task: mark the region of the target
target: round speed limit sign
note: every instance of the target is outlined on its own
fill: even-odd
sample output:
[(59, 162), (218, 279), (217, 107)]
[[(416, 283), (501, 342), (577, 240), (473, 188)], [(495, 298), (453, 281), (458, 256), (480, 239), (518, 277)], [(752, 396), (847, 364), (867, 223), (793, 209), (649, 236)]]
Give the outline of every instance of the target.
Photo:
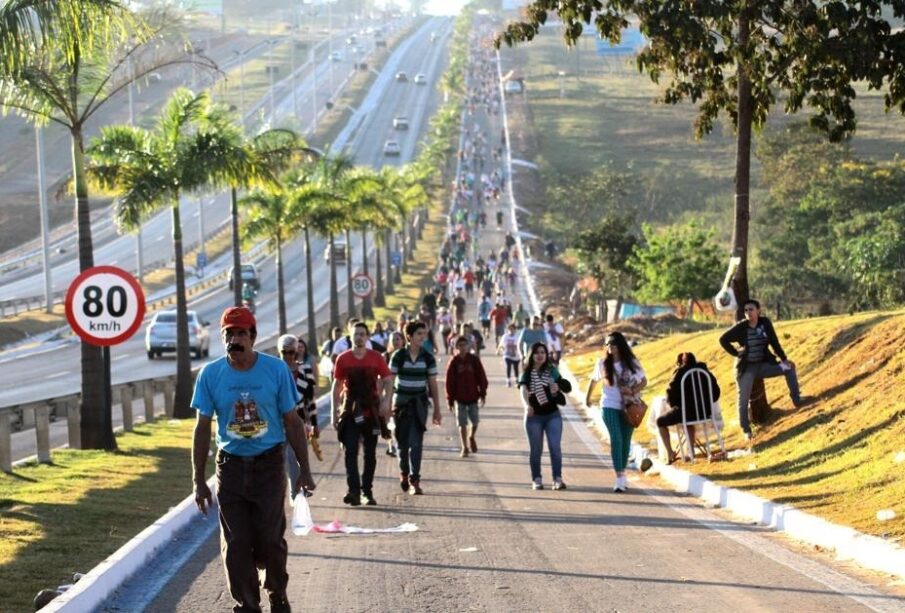
[(74, 332), (85, 341), (91, 344), (102, 346), (116, 345), (129, 339), (141, 325), (145, 312), (145, 298), (141, 287), (131, 274), (119, 268), (111, 266), (97, 266), (83, 272), (73, 280), (68, 289), (65, 304), (67, 318)]
[(352, 279), (352, 289), (353, 295), (359, 298), (366, 298), (370, 296), (374, 288), (374, 282), (370, 276), (364, 273), (357, 273)]

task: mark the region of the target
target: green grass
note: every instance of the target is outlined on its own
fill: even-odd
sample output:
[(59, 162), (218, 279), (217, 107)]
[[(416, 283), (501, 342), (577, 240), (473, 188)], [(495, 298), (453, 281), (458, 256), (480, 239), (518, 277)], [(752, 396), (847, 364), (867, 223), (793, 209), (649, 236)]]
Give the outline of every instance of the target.
[(31, 602), (38, 590), (71, 582), (73, 572), (87, 572), (192, 492), (190, 453), (193, 421), (180, 421), (159, 421), (153, 424), (136, 426), (134, 433), (118, 435), (118, 452), (60, 450), (54, 452), (52, 465), (34, 464), (17, 469), (10, 475), (0, 473), (0, 572), (4, 579), (0, 584), (0, 601), (7, 612), (32, 610)]
[[(597, 57), (592, 39), (582, 38), (580, 49), (566, 50), (557, 31), (545, 28), (533, 42), (503, 51), (504, 63), (525, 77), (529, 110), (523, 119), (532, 125), (514, 125), (514, 130), (530, 130), (537, 141), (536, 151), (530, 152), (540, 164), (543, 177), (548, 182), (561, 175), (582, 174), (607, 164), (616, 170), (631, 170), (637, 179), (631, 197), (640, 205), (642, 221), (668, 222), (685, 217), (703, 217), (720, 228), (720, 233), (727, 241), (731, 232), (731, 211), (735, 165), (735, 139), (731, 125), (725, 117), (718, 120), (713, 133), (696, 142), (692, 131), (697, 111), (692, 104), (669, 105), (654, 102), (660, 87), (638, 72), (631, 60), (622, 61)], [(859, 96), (856, 106), (860, 128), (851, 143), (856, 155), (875, 160), (891, 159), (905, 148), (905, 119), (895, 114), (885, 114), (881, 94), (869, 93), (864, 86), (857, 88)], [(754, 215), (767, 185), (755, 157), (752, 164), (752, 204)], [(790, 121), (805, 121), (806, 113), (787, 117), (779, 105), (770, 117), (766, 130), (776, 129)], [(559, 71), (564, 71), (565, 97), (561, 99)]]
[[(783, 379), (768, 379), (767, 392), (775, 411), (771, 422), (756, 428), (755, 455), (710, 464), (699, 460), (692, 470), (722, 484), (802, 509), (870, 534), (901, 539), (905, 533), (905, 463), (895, 457), (905, 451), (905, 397), (900, 393), (905, 365), (905, 310), (778, 322), (777, 333), (790, 358), (796, 363), (804, 395), (814, 396), (817, 401), (799, 411), (792, 408)], [(726, 426), (724, 432), (727, 449), (744, 448), (736, 412), (733, 361), (716, 342), (722, 330), (688, 334), (678, 334), (637, 346), (636, 352), (650, 380), (645, 399), (664, 394), (677, 352), (690, 351), (711, 367), (722, 389), (721, 407)], [(571, 354), (565, 360), (584, 386), (600, 352), (594, 351)], [(655, 437), (644, 428), (636, 431), (635, 440), (656, 449)], [(897, 516), (891, 521), (878, 521), (876, 512), (892, 508)]]

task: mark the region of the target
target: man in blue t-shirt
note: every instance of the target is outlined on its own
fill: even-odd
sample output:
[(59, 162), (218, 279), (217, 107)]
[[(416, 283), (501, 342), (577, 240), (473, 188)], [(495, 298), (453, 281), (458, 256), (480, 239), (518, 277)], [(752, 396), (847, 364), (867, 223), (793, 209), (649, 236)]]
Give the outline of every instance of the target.
[(221, 549), (230, 593), (235, 602), (234, 610), (260, 610), (259, 565), (263, 571), (263, 585), (268, 594), (272, 611), (291, 611), (285, 592), (288, 582), (285, 510), (286, 481), (283, 449), (288, 439), (301, 469), (297, 487), (309, 491), (316, 487), (309, 467), (304, 425), (294, 408), (299, 398), (290, 370), (280, 358), (254, 351), (256, 324), (254, 316), (247, 307), (229, 307), (222, 314), (219, 326), (227, 355), (207, 364), (198, 375), (191, 404), (198, 411), (193, 440), (193, 471), (195, 502), (204, 515), (212, 503), (211, 492), (205, 480), (205, 468), (210, 447), (213, 418), (217, 421), (216, 442), (218, 449), (216, 460), (217, 492), (221, 533)]

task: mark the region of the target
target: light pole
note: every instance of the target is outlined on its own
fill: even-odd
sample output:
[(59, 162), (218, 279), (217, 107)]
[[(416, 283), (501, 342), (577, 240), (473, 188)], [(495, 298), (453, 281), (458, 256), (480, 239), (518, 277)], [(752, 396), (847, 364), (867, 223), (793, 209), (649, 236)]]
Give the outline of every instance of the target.
[[(134, 71), (131, 54), (129, 55), (127, 66), (129, 82), (128, 85), (128, 98), (129, 126), (135, 126), (133, 86), (134, 80)], [(136, 260), (137, 276), (139, 283), (143, 283), (143, 256), (142, 233), (141, 223), (139, 223), (136, 235)]]
[(312, 125), (312, 131), (316, 131), (317, 127), (318, 115), (319, 108), (317, 94), (317, 77), (316, 50), (316, 45), (313, 45), (309, 51), (309, 61), (312, 67), (313, 88), (312, 99), (313, 118)]
[(328, 12), (328, 44), (330, 69), (329, 76), (329, 97), (333, 97), (334, 85), (334, 69), (333, 48), (333, 37), (334, 39), (332, 24), (332, 2), (328, 0), (327, 4)]
[(50, 256), (49, 251), (49, 225), (46, 194), (46, 184), (44, 156), (43, 127), (35, 126), (37, 158), (38, 182), (40, 212), (41, 234), (45, 297), (45, 311), (50, 314), (53, 310)]
[(269, 120), (270, 128), (273, 128), (275, 123), (275, 94), (274, 90), (275, 86), (274, 78), (273, 49), (276, 43), (276, 40), (270, 39), (268, 46), (268, 70), (270, 78), (269, 80), (270, 88), (270, 118)]

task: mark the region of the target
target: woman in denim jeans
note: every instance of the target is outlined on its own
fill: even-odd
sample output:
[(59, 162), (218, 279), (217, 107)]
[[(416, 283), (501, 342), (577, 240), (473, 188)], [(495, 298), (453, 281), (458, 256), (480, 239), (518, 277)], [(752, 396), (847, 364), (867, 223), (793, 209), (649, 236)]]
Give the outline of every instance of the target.
[(525, 369), (519, 381), (521, 396), (525, 412), (525, 428), (530, 450), (530, 465), (532, 476), (532, 489), (540, 490), (544, 489), (541, 473), (541, 459), (545, 432), (550, 453), (553, 476), (553, 490), (567, 489), (562, 479), (562, 459), (561, 444), (563, 421), (557, 404), (553, 398), (560, 392), (559, 383), (561, 377), (558, 371), (550, 362), (546, 343), (537, 342), (532, 345)]

